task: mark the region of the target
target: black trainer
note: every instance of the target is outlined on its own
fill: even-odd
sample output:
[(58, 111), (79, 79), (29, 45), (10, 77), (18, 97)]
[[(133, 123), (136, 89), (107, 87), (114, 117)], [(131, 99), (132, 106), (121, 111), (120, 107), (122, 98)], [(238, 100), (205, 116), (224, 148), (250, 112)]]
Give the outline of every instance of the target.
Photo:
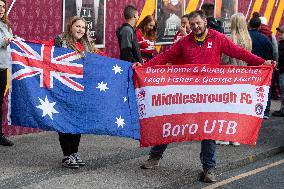
[(9, 140), (2, 134), (1, 136), (0, 134), (0, 145), (7, 146), (12, 146), (15, 144)]
[(71, 155), (75, 160), (76, 164), (78, 164), (80, 166), (84, 166), (85, 164), (85, 163), (80, 157), (78, 153), (74, 153)]
[(62, 162), (62, 166), (68, 168), (74, 169), (78, 169), (79, 167), (79, 166), (76, 162), (74, 157), (71, 155), (70, 156), (63, 158)]

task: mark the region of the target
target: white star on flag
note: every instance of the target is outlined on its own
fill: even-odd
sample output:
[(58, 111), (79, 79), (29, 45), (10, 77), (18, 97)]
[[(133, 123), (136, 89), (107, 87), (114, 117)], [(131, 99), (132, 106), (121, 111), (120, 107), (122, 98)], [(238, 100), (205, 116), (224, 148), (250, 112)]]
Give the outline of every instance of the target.
[(46, 116), (47, 114), (53, 121), (52, 113), (59, 113), (58, 111), (54, 109), (54, 107), (56, 103), (57, 102), (51, 102), (53, 103), (49, 102), (49, 101), (47, 97), (48, 96), (46, 96), (44, 101), (38, 97), (40, 101), (41, 105), (35, 106), (38, 108), (42, 110), (43, 112), (42, 117)]
[(127, 98), (125, 97), (123, 97), (124, 102), (128, 101), (127, 100)]
[(123, 70), (122, 71), (121, 67), (119, 67), (116, 63), (115, 67), (114, 65), (112, 70), (115, 71), (115, 74), (119, 73), (120, 75)]
[(116, 122), (114, 123), (116, 123), (118, 127), (122, 127), (123, 129), (123, 127), (125, 123), (124, 124), (124, 119), (122, 119), (121, 115), (118, 119), (116, 116)]
[(105, 91), (106, 93), (106, 89), (110, 89), (107, 87), (107, 83), (104, 84), (103, 81), (100, 83), (98, 83), (98, 87), (95, 87), (101, 90), (99, 91)]

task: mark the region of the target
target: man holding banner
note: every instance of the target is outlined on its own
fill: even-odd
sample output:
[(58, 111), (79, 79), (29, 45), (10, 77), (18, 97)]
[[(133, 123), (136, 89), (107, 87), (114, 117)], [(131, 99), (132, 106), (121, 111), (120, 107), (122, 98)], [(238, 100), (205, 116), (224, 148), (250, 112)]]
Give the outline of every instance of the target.
[[(189, 21), (192, 33), (177, 42), (169, 49), (144, 64), (145, 67), (157, 65), (164, 65), (170, 62), (174, 63), (177, 58), (181, 58), (184, 60), (184, 64), (207, 64), (215, 66), (220, 65), (222, 53), (234, 58), (242, 60), (248, 63), (248, 65), (252, 65), (256, 66), (264, 64), (265, 65), (270, 65), (275, 62), (269, 60), (265, 61), (265, 60), (255, 55), (233, 43), (231, 40), (224, 35), (211, 29), (207, 29), (207, 24), (206, 17), (203, 11), (199, 10), (189, 14)], [(200, 157), (204, 173), (204, 182), (215, 182), (216, 180), (214, 170), (216, 163), (216, 158), (215, 153), (216, 145), (214, 140), (202, 140), (202, 137)], [(162, 145), (152, 147), (149, 158), (140, 168), (149, 169), (159, 166), (159, 161), (167, 147), (166, 141)], [(149, 126), (150, 130), (154, 130), (155, 128)], [(134, 67), (140, 65), (135, 63)], [(141, 139), (143, 134), (141, 129)]]

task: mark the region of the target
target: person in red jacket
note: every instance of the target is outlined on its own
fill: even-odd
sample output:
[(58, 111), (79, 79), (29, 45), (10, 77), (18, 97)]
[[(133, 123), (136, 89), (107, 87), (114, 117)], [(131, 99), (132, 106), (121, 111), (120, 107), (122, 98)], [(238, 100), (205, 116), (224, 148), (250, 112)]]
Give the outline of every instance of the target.
[[(200, 64), (221, 65), (221, 55), (223, 53), (233, 58), (236, 58), (244, 61), (251, 65), (255, 66), (264, 64), (266, 65), (270, 65), (275, 62), (271, 60), (266, 61), (259, 57), (242, 48), (236, 44), (230, 39), (223, 34), (206, 27), (207, 23), (205, 15), (201, 9), (190, 13), (189, 16), (189, 21), (192, 32), (188, 35), (177, 42), (168, 50), (158, 55), (144, 64), (145, 67), (150, 66), (166, 64), (168, 62), (172, 62), (177, 65), (181, 62), (174, 62), (178, 57), (182, 57), (184, 61), (180, 64)], [(201, 150), (200, 157), (203, 168), (204, 182), (215, 182), (216, 180), (215, 175), (216, 157), (215, 153), (216, 147), (215, 141), (211, 140), (203, 140), (201, 143)], [(163, 154), (167, 147), (167, 143), (162, 145), (156, 146), (151, 148), (149, 159), (142, 164), (140, 168), (146, 169), (150, 169), (154, 167), (159, 166), (159, 162)], [(137, 63), (133, 67), (142, 65)]]
[(177, 57), (182, 57), (184, 64), (203, 64), (220, 65), (221, 61), (221, 57), (222, 53), (234, 58), (245, 61), (251, 66), (255, 66), (260, 65), (264, 63), (270, 64), (272, 61), (266, 61), (263, 59), (240, 47), (234, 43), (225, 35), (215, 31), (213, 29), (209, 29), (202, 27), (204, 26), (206, 27), (207, 22), (203, 19), (204, 15), (203, 11), (195, 11), (190, 14), (190, 25), (192, 32), (187, 36), (175, 43), (171, 48), (152, 59), (144, 64), (144, 66), (163, 65), (170, 61), (171, 62), (175, 62), (175, 65), (179, 63), (174, 61)]
[(186, 36), (191, 32), (189, 22), (188, 14), (186, 14), (182, 16), (181, 21), (181, 25), (179, 29), (174, 38), (174, 43), (175, 43), (182, 38)]
[(140, 49), (142, 57), (143, 62), (145, 62), (149, 60), (154, 57), (155, 54), (157, 53), (155, 48), (154, 43), (156, 41), (157, 29), (157, 22), (155, 18), (151, 15), (148, 15), (143, 19), (137, 27), (136, 30), (136, 36)]

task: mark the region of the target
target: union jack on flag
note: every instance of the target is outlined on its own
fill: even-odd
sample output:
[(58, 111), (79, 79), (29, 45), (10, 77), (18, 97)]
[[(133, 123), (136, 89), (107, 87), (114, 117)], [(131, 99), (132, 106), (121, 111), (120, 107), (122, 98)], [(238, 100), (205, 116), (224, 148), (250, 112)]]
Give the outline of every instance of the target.
[(63, 84), (76, 91), (84, 91), (84, 86), (71, 78), (83, 78), (83, 64), (78, 63), (81, 58), (80, 54), (74, 51), (72, 52), (69, 51), (64, 54), (57, 52), (56, 51), (54, 46), (42, 45), (40, 47), (36, 46), (32, 46), (28, 44), (23, 41), (14, 41), (13, 44), (17, 47), (12, 49), (11, 50), (11, 56), (12, 64), (16, 64), (22, 66), (22, 68), (12, 74), (12, 79), (20, 80), (38, 75), (40, 75), (40, 86), (48, 89), (53, 88), (53, 80), (54, 78), (58, 80)]
[(83, 59), (78, 53), (70, 49), (22, 41), (15, 41), (7, 48), (12, 60), (11, 67), (11, 77), (7, 117), (9, 125), (14, 125), (37, 128), (65, 133), (73, 133), (98, 134), (129, 137), (136, 139), (140, 139), (140, 131), (139, 120), (132, 77), (132, 64), (128, 62), (99, 55), (100, 54), (85, 52)]

